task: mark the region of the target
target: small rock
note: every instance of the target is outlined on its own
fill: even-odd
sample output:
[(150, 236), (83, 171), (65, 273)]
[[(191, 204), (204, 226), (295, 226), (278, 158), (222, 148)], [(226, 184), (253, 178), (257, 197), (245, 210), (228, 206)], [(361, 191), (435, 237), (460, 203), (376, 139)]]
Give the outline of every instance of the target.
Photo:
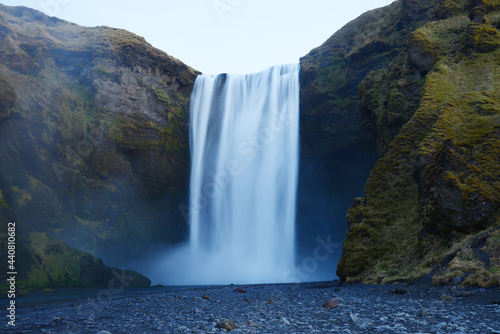
[(272, 305), (270, 304), (275, 304), (274, 300), (270, 299), (268, 299), (267, 302), (267, 304)]
[(291, 323), (284, 317), (281, 318), (281, 319), (286, 325), (290, 325)]
[(96, 334), (113, 334), (111, 332), (104, 330), (100, 331)]
[(339, 305), (338, 301), (334, 299), (332, 299), (328, 301), (322, 305), (323, 308), (327, 308), (332, 309), (337, 308)]
[(426, 308), (422, 308), (419, 313), (420, 318), (421, 317), (425, 317), (430, 316), (430, 314)]
[(441, 295), (441, 299), (445, 301), (452, 301), (453, 299), (454, 298), (446, 294), (442, 294), (444, 295)]
[(390, 291), (390, 294), (396, 294), (403, 295), (408, 293), (408, 289), (407, 289), (403, 287), (398, 287)]
[(247, 327), (257, 327), (261, 325), (252, 321), (248, 321), (246, 324)]
[(224, 329), (228, 331), (231, 331), (232, 329), (236, 329), (238, 328), (236, 324), (233, 321), (229, 320), (227, 321), (221, 322), (217, 324), (216, 324), (215, 328)]
[(446, 330), (448, 326), (447, 325), (446, 323), (442, 322), (438, 324), (437, 327), (438, 329), (442, 330)]
[(471, 21), (477, 23), (484, 23), (485, 21), (484, 17), (487, 13), (487, 11), (485, 7), (483, 6), (476, 6), (478, 7), (474, 7), (469, 13), (468, 16)]
[(236, 292), (241, 293), (246, 293), (247, 291), (245, 289), (241, 288), (237, 288), (233, 290)]
[(208, 300), (206, 299), (210, 299), (210, 296), (206, 295), (203, 295), (202, 298), (203, 299)]
[(178, 328), (177, 331), (177, 332), (181, 333), (184, 332), (185, 332), (189, 329), (185, 326), (182, 326)]
[(200, 327), (201, 330), (208, 331), (212, 330), (215, 327), (216, 323), (214, 322), (212, 322), (210, 323)]
[(469, 291), (463, 291), (459, 293), (455, 296), (460, 297), (468, 297), (474, 294), (473, 292)]

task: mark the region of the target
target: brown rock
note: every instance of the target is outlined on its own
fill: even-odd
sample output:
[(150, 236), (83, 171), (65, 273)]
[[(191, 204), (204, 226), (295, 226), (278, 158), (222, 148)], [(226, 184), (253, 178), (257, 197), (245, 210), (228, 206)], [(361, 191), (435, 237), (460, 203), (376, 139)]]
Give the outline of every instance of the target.
[(234, 288), (234, 292), (242, 293), (246, 293), (247, 291), (244, 289), (240, 288), (236, 288), (235, 290)]
[(484, 23), (485, 21), (484, 17), (487, 13), (487, 11), (485, 7), (481, 5), (474, 8), (469, 12), (468, 16), (471, 21), (475, 23)]
[(459, 293), (455, 296), (460, 297), (468, 297), (474, 294), (474, 292), (468, 291), (464, 291)]
[(229, 320), (227, 321), (221, 322), (217, 324), (216, 324), (215, 328), (226, 329), (227, 331), (231, 331), (232, 329), (236, 329), (238, 328), (236, 324), (233, 321)]
[(454, 298), (448, 295), (444, 294), (442, 296), (441, 294), (441, 299), (445, 301), (452, 301), (453, 299)]
[(270, 304), (275, 304), (274, 300), (270, 299), (268, 299), (267, 302), (267, 304), (272, 305)]
[(329, 309), (337, 308), (339, 305), (338, 301), (334, 299), (332, 299), (322, 305), (323, 308), (331, 308)]
[(210, 296), (206, 295), (203, 295), (202, 298), (203, 299), (208, 300), (206, 299), (210, 299)]

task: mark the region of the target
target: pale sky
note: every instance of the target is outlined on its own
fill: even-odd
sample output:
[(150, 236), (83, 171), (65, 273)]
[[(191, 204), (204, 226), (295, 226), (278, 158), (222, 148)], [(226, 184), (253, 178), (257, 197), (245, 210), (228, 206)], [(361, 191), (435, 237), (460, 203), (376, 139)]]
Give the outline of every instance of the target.
[(96, 26), (105, 25), (128, 30), (143, 37), (154, 46), (179, 59), (191, 67), (204, 73), (246, 73), (257, 72), (275, 64), (296, 63), (313, 48), (319, 46), (344, 25), (370, 9), (386, 6), (395, 0), (359, 0), (355, 1), (335, 0), (167, 0), (160, 1), (146, 0), (139, 1), (121, 0), (0, 0), (0, 3), (11, 6), (22, 5), (39, 10), (47, 14), (85, 26)]

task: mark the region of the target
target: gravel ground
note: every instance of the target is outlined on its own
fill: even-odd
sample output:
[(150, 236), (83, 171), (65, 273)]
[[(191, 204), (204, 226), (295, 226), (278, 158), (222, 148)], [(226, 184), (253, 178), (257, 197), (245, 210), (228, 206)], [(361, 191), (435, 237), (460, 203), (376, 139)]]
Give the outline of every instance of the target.
[(337, 282), (320, 282), (315, 283), (210, 287), (173, 290), (165, 288), (119, 291), (102, 290), (90, 293), (86, 296), (66, 297), (61, 300), (49, 298), (44, 301), (28, 296), (18, 298), (19, 304), (24, 300), (25, 305), (16, 309), (16, 327), (2, 325), (1, 331), (11, 333), (92, 333), (98, 334), (139, 333), (225, 333), (232, 325), (231, 333), (351, 333), (489, 333), (500, 333), (500, 289), (460, 289), (449, 287), (430, 287), (426, 285), (370, 286), (356, 285), (337, 287)]

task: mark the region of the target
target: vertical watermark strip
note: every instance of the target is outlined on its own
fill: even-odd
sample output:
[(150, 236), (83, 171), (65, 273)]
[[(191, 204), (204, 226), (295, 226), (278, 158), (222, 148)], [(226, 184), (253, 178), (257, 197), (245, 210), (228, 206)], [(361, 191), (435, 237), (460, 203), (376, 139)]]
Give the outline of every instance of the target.
[(16, 222), (9, 222), (7, 230), (8, 230), (7, 251), (8, 262), (7, 272), (8, 292), (9, 306), (7, 309), (8, 326), (15, 327), (16, 315), (16, 281), (17, 277), (16, 264)]

